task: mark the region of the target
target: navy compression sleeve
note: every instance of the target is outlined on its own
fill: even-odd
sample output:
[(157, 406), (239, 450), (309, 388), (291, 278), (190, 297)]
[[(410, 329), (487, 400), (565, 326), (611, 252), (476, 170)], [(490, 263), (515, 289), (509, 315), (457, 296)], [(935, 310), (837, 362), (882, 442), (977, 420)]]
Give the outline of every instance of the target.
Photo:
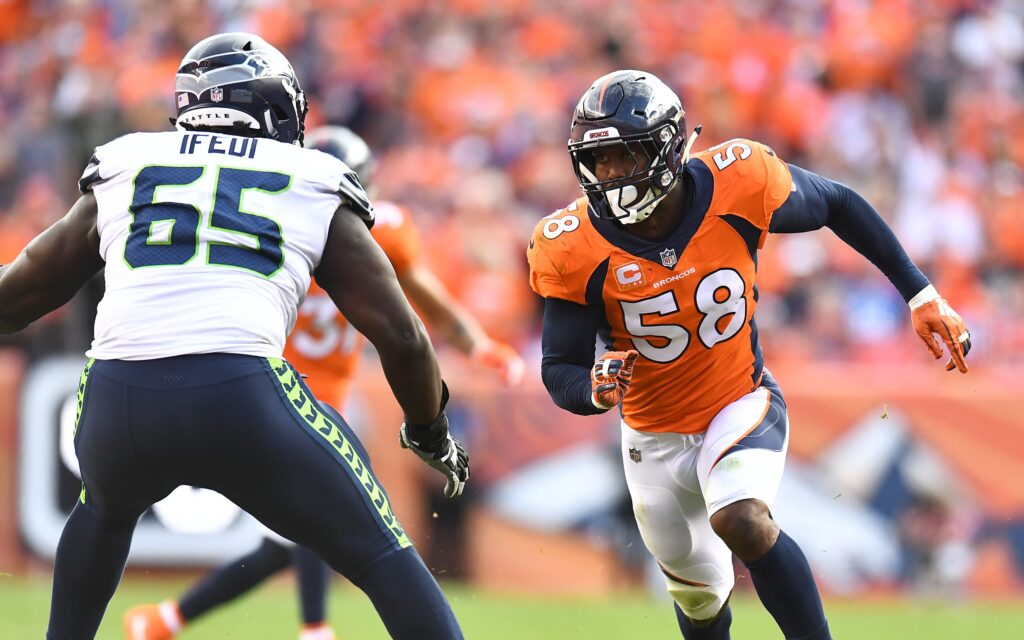
[(553, 401), (561, 408), (579, 415), (590, 415), (602, 413), (591, 401), (591, 392), (590, 370), (594, 363), (596, 339), (600, 324), (599, 312), (588, 306), (553, 298), (545, 298), (544, 303), (542, 345), (543, 355), (541, 367), (542, 380)]
[(773, 215), (770, 227), (771, 233), (796, 233), (817, 230), (826, 225), (842, 240), (872, 262), (894, 285), (907, 302), (929, 284), (928, 280), (908, 256), (896, 236), (877, 212), (866, 200), (847, 186), (793, 165), (789, 166), (796, 189)]

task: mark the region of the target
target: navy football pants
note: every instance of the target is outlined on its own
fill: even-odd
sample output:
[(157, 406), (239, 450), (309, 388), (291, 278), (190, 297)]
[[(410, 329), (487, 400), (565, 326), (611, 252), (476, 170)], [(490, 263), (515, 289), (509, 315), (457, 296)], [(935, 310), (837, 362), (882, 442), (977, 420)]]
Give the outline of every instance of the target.
[(205, 354), (146, 361), (90, 361), (81, 378), (75, 443), (83, 479), (83, 492), (64, 529), (56, 558), (48, 639), (53, 640), (92, 639), (122, 574), (136, 521), (146, 509), (181, 484), (216, 490), (284, 537), (313, 550), (369, 596), (393, 638), (462, 638), (457, 622), (441, 590), (420, 559), (398, 521), (358, 439), (337, 413), (318, 404), (292, 367), (283, 360), (224, 354)]

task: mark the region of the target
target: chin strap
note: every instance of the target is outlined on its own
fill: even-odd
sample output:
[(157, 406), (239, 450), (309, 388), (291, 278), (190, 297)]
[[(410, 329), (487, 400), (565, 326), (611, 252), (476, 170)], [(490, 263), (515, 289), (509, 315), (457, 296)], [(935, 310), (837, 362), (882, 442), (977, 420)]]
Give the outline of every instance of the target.
[(702, 129), (702, 125), (697, 125), (691, 133), (686, 143), (683, 151), (681, 163), (685, 165), (688, 161), (691, 149), (700, 133)]

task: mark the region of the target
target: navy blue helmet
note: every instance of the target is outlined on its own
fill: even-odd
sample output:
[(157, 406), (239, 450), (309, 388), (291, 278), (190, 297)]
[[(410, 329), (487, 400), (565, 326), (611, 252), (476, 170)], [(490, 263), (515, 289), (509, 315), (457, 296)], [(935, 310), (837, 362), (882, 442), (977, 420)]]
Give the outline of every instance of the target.
[[(577, 178), (596, 214), (604, 218), (616, 219), (625, 224), (640, 222), (647, 218), (675, 185), (681, 175), (687, 152), (685, 116), (679, 97), (656, 76), (647, 72), (632, 70), (620, 70), (598, 78), (582, 96), (573, 114), (568, 147)], [(594, 153), (597, 149), (619, 146), (632, 155), (635, 165), (630, 175), (601, 181), (596, 177)]]
[(221, 127), (251, 130), (266, 138), (301, 145), (303, 140), (304, 120), (308, 106), (291, 64), (283, 54), (258, 36), (245, 33), (225, 33), (208, 37), (197, 44), (184, 56), (177, 73), (175, 87), (177, 110), (176, 124), (186, 128)]

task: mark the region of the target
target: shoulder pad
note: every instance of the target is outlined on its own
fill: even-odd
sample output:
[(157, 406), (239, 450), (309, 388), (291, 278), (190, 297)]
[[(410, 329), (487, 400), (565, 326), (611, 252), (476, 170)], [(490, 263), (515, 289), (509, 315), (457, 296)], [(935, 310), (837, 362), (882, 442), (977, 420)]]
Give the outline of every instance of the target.
[(587, 283), (594, 270), (608, 256), (603, 253), (589, 217), (588, 200), (584, 196), (567, 207), (541, 219), (535, 227), (528, 247), (527, 254), (530, 270), (530, 284), (534, 291), (543, 297), (552, 297), (585, 304)]
[(318, 168), (313, 179), (324, 182), (324, 187), (341, 198), (341, 203), (361, 218), (369, 228), (373, 226), (375, 218), (374, 209), (355, 172), (341, 160), (329, 154), (313, 149), (300, 148), (289, 145), (301, 153), (310, 154)]
[(130, 145), (132, 140), (143, 134), (134, 133), (123, 135), (95, 148), (78, 182), (79, 191), (84, 194), (92, 190), (96, 186), (108, 180), (122, 170), (121, 166), (125, 159), (132, 159), (136, 155), (123, 147)]
[(767, 145), (748, 139), (737, 138), (722, 143), (694, 156), (709, 166), (714, 177), (715, 187), (712, 208), (742, 216), (761, 229), (767, 229), (772, 213), (788, 198), (792, 188), (792, 180), (788, 167)]

